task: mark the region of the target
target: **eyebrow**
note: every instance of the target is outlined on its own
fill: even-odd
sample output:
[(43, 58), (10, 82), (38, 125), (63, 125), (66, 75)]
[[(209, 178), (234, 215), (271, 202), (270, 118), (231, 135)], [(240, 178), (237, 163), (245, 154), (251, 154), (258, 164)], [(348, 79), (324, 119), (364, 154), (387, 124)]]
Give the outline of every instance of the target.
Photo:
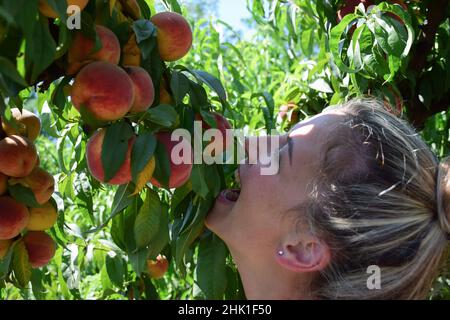
[(294, 142), (292, 138), (288, 135), (287, 140), (288, 148), (289, 158), (290, 166), (292, 166), (292, 160), (293, 148)]

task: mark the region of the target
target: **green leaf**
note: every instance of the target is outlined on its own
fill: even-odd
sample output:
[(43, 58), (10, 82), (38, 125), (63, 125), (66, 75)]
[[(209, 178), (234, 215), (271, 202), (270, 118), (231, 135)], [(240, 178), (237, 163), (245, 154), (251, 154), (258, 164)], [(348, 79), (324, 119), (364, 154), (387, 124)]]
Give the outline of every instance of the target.
[(14, 272), (15, 277), (21, 287), (25, 288), (31, 279), (31, 266), (29, 262), (28, 252), (23, 241), (18, 241), (14, 247), (13, 259), (12, 264), (12, 268)]
[(124, 262), (122, 258), (118, 256), (111, 257), (108, 255), (106, 255), (105, 266), (106, 264), (106, 269), (108, 276), (112, 283), (119, 287), (122, 287), (124, 282), (124, 278), (126, 273), (126, 269), (124, 265)]
[(208, 105), (208, 97), (206, 92), (204, 88), (200, 85), (194, 82), (190, 81), (190, 87), (189, 91), (190, 101), (191, 104), (194, 108), (194, 110), (198, 110), (202, 108), (203, 107)]
[(178, 267), (182, 264), (183, 258), (189, 248), (192, 244), (199, 236), (204, 229), (204, 220), (211, 207), (213, 204), (213, 198), (208, 198), (205, 200), (200, 202), (200, 204), (195, 211), (196, 214), (189, 226), (184, 229), (180, 234), (176, 240), (175, 253), (175, 262)]
[(199, 195), (203, 198), (205, 198), (209, 194), (209, 190), (208, 186), (206, 182), (205, 167), (204, 165), (200, 165), (194, 164), (193, 167), (191, 175), (192, 187), (193, 191)]
[(129, 254), (129, 260), (136, 274), (139, 276), (147, 270), (148, 249), (142, 249), (142, 250), (132, 253)]
[(28, 85), (19, 73), (13, 63), (12, 63), (7, 59), (3, 57), (0, 56), (0, 73), (4, 76), (9, 78), (21, 86), (25, 87), (29, 86)]
[(317, 79), (310, 84), (309, 83), (309, 87), (317, 91), (327, 93), (333, 93), (333, 90), (327, 82), (323, 79), (319, 78), (320, 79)]
[(187, 197), (191, 194), (192, 188), (191, 184), (186, 184), (181, 187), (176, 189), (172, 197), (171, 202), (171, 211), (174, 211)]
[(156, 259), (156, 258), (163, 250), (170, 241), (169, 227), (169, 223), (168, 206), (163, 204), (161, 208), (160, 215), (160, 227), (155, 237), (151, 241), (149, 245), (148, 258), (152, 259)]
[(139, 6), (141, 10), (142, 16), (146, 19), (150, 19), (151, 15), (151, 9), (145, 0), (137, 0)]
[(144, 288), (145, 298), (148, 300), (160, 300), (157, 290), (150, 279), (149, 278), (145, 278), (144, 281)]
[(172, 91), (174, 100), (177, 105), (181, 103), (186, 95), (189, 91), (190, 85), (190, 81), (183, 73), (175, 71), (172, 72), (172, 73), (170, 86)]
[(348, 14), (342, 19), (340, 23), (331, 29), (330, 34), (329, 47), (334, 59), (334, 62), (337, 66), (342, 72), (353, 73), (358, 72), (358, 70), (351, 68), (345, 64), (342, 58), (342, 43), (346, 38), (342, 39), (342, 35), (352, 22), (359, 17), (355, 14)]
[[(144, 60), (146, 60), (151, 57), (152, 51), (155, 51), (156, 45), (156, 34), (157, 30), (153, 23), (148, 20), (142, 19), (141, 20), (135, 21), (132, 26), (133, 30), (136, 35), (136, 40), (139, 47), (141, 51), (141, 54)], [(154, 77), (154, 73), (151, 73), (153, 79), (159, 79), (158, 77)]]
[(16, 244), (17, 243), (13, 243), (8, 252), (1, 260), (0, 258), (0, 281), (4, 279), (5, 279), (9, 272), (10, 271), (12, 258), (13, 257), (14, 247)]
[(44, 288), (43, 281), (43, 271), (38, 269), (32, 269), (31, 282), (33, 294), (38, 300), (45, 300), (45, 293), (46, 289)]
[(205, 295), (207, 299), (222, 300), (227, 286), (226, 263), (227, 249), (224, 243), (215, 235), (211, 234), (209, 237), (205, 238), (200, 242), (198, 254), (198, 263), (196, 269), (197, 283)]
[(16, 0), (14, 1), (3, 1), (2, 6), (5, 11), (10, 14), (8, 15), (13, 17), (15, 24), (21, 28), (28, 39), (32, 35), (34, 27), (36, 29), (36, 16), (37, 18), (39, 0)]
[(173, 126), (176, 123), (178, 114), (177, 113), (175, 109), (170, 105), (165, 105), (163, 104), (158, 106), (151, 108), (147, 111), (145, 115), (145, 119), (150, 121), (161, 126), (169, 128)]
[(314, 29), (310, 28), (312, 29), (306, 29), (302, 31), (301, 36), (301, 47), (303, 52), (305, 56), (309, 56), (313, 53), (314, 45)]
[(32, 35), (26, 39), (26, 43), (25, 60), (27, 68), (27, 79), (30, 79), (30, 83), (33, 83), (44, 70), (53, 63), (56, 53), (56, 44), (49, 30), (48, 19), (40, 19), (39, 22), (34, 25)]
[(192, 72), (196, 77), (196, 78), (200, 80), (204, 83), (208, 85), (211, 89), (215, 91), (219, 97), (219, 99), (223, 102), (227, 100), (227, 97), (225, 89), (219, 79), (208, 73), (200, 70), (193, 70)]
[(161, 227), (161, 220), (162, 208), (160, 200), (158, 194), (151, 189), (147, 189), (146, 193), (146, 197), (143, 205), (139, 211), (134, 226), (134, 233), (136, 244), (139, 249), (147, 247), (151, 242), (154, 237), (158, 234), (158, 231)]
[(47, 2), (50, 6), (58, 15), (58, 16), (61, 20), (62, 21), (67, 21), (67, 11), (68, 5), (67, 1), (53, 0), (46, 0)]
[(181, 7), (177, 0), (162, 0), (162, 2), (168, 10), (181, 14), (182, 14), (182, 12)]
[(65, 86), (69, 84), (71, 80), (71, 77), (64, 77), (57, 85), (56, 89), (54, 90), (52, 95), (51, 104), (58, 108), (58, 109), (61, 113), (64, 109), (67, 101), (67, 99), (66, 95), (64, 91)]
[(85, 233), (94, 233), (102, 229), (116, 216), (131, 204), (135, 201), (138, 196), (132, 196), (134, 191), (134, 187), (131, 183), (127, 185), (121, 185), (117, 190), (113, 201), (111, 213), (109, 217), (107, 218), (105, 222), (98, 227), (90, 230)]
[(142, 171), (154, 155), (156, 148), (157, 142), (155, 136), (151, 133), (145, 132), (147, 133), (141, 133), (137, 138), (133, 147), (131, 157), (131, 165), (133, 181), (137, 181), (136, 180), (138, 176)]
[(31, 189), (19, 183), (12, 185), (11, 184), (8, 186), (8, 190), (11, 196), (16, 200), (21, 203), (25, 204), (26, 206), (36, 208), (41, 207), (37, 202), (37, 201), (33, 192)]
[(132, 198), (132, 201), (128, 204), (127, 208), (113, 218), (112, 228), (111, 233), (113, 240), (117, 245), (119, 247), (126, 252), (129, 253), (135, 252), (137, 248), (134, 235), (134, 229), (136, 218), (140, 209), (142, 206), (142, 201), (140, 197), (136, 196)]
[(104, 171), (104, 178), (105, 182), (110, 181), (117, 173), (125, 161), (127, 154), (129, 144), (129, 140), (133, 137), (133, 130), (131, 126), (123, 120), (112, 124), (110, 127), (106, 128), (106, 131), (102, 147), (102, 160)]
[(267, 107), (262, 107), (264, 118), (266, 125), (266, 130), (270, 132), (270, 130), (275, 129), (274, 116), (275, 103), (273, 98), (271, 94), (267, 92), (262, 92), (253, 94), (251, 98), (254, 99), (252, 98), (262, 97), (264, 100)]
[(156, 164), (154, 173), (153, 177), (163, 186), (168, 186), (170, 176), (171, 172), (170, 164), (170, 160), (168, 152), (164, 144), (158, 142), (156, 147), (155, 156)]
[(217, 166), (213, 165), (208, 165), (210, 166), (205, 166), (205, 171), (206, 177), (209, 177), (206, 180), (210, 194), (213, 198), (216, 198), (219, 194), (222, 189), (220, 175), (217, 169)]

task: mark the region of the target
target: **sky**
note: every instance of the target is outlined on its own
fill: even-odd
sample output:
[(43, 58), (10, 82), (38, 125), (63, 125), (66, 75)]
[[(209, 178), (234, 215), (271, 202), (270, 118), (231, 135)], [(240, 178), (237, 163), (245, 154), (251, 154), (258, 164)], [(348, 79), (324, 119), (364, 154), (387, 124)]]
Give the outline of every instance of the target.
[(246, 18), (250, 17), (250, 13), (248, 11), (246, 7), (246, 0), (219, 0), (219, 8), (218, 10), (219, 18), (232, 26), (237, 30), (247, 31), (246, 27), (241, 21), (242, 18)]

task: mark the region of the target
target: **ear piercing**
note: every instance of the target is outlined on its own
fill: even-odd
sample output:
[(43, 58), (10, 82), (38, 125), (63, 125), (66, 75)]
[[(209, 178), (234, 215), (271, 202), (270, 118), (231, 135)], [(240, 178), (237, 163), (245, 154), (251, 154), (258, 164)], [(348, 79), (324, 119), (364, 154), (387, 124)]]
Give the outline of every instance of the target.
[(277, 252), (278, 256), (284, 256), (284, 254), (285, 254), (283, 250), (280, 250)]

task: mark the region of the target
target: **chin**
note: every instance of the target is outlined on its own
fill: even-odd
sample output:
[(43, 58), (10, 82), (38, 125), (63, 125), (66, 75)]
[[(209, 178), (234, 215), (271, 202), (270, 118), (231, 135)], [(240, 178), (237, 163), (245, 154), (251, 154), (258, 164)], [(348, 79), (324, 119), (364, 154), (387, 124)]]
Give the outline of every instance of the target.
[(236, 189), (231, 190), (223, 190), (217, 198), (213, 207), (208, 214), (205, 220), (205, 226), (210, 230), (223, 239), (223, 235), (226, 234), (227, 229), (227, 225), (229, 225), (229, 221), (231, 218), (233, 209), (238, 201), (239, 200), (240, 190)]

